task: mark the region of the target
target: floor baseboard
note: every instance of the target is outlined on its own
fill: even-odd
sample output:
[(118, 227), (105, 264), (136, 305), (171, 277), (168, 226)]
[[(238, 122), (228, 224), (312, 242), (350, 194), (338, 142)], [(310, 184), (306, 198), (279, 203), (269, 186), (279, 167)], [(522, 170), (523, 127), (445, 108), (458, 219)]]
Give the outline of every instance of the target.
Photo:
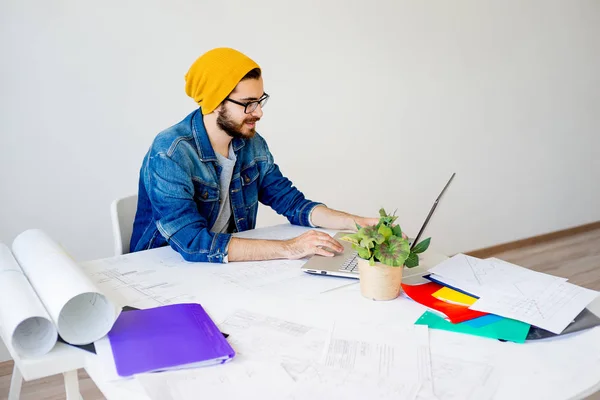
[(478, 258), (486, 258), (491, 257), (497, 254), (530, 246), (563, 238), (579, 234), (598, 229), (600, 229), (600, 221), (595, 222), (570, 228), (536, 236), (496, 245), (463, 253)]

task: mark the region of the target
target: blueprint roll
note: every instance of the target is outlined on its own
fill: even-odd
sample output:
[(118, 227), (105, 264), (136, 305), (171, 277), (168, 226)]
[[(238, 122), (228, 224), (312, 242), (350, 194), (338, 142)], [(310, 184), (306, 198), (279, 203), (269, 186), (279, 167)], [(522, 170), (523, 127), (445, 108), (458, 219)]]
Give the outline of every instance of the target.
[(78, 345), (89, 344), (105, 336), (112, 327), (118, 315), (117, 309), (99, 289), (94, 285), (90, 279), (60, 245), (55, 242), (41, 230), (34, 229), (23, 232), (13, 242), (12, 251), (17, 261), (48, 312), (60, 336), (68, 343)]
[(55, 345), (57, 341), (57, 331), (49, 315), (7, 246), (0, 242), (0, 328), (2, 332), (2, 336), (21, 357), (39, 357), (49, 352)]

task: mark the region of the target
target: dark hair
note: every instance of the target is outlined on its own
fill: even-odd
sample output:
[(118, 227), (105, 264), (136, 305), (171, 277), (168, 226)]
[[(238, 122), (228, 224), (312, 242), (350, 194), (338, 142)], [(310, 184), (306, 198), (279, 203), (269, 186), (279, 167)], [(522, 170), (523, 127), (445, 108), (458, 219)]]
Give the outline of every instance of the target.
[(261, 71), (259, 68), (255, 68), (251, 70), (241, 79), (241, 81), (249, 79), (259, 79), (261, 76)]

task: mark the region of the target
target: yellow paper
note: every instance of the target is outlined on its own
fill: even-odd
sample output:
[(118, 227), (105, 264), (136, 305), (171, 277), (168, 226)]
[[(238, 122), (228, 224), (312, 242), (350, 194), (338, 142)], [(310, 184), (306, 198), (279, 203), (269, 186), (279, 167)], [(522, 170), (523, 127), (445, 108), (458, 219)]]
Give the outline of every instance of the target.
[(459, 292), (453, 289), (447, 287), (443, 287), (443, 288), (433, 293), (432, 296), (440, 300), (450, 303), (469, 306), (475, 303), (477, 299), (473, 297)]

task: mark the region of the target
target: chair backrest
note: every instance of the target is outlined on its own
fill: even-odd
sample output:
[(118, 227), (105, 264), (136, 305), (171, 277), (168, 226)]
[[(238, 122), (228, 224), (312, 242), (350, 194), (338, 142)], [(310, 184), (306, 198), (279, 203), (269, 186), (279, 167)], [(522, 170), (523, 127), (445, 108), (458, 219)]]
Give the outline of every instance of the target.
[(114, 200), (111, 205), (111, 217), (114, 242), (114, 255), (120, 255), (129, 253), (129, 248), (131, 236), (133, 228), (133, 222), (136, 215), (138, 195), (132, 195)]

